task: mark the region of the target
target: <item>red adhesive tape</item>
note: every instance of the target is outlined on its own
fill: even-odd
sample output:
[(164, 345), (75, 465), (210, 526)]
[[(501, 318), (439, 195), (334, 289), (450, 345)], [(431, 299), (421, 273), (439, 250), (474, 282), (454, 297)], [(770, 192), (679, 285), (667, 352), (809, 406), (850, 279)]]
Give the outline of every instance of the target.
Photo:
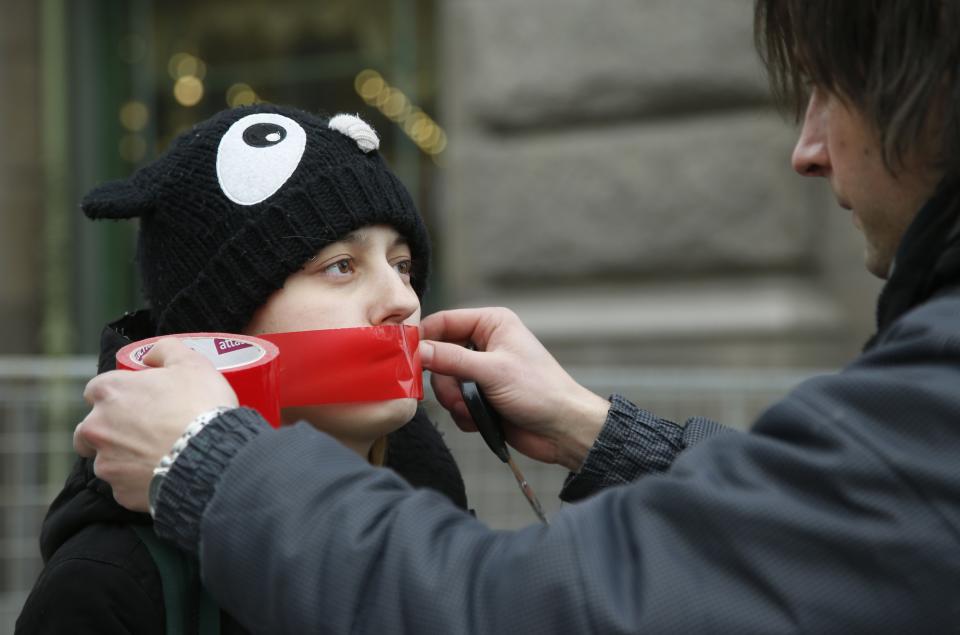
[(380, 326), (264, 334), (257, 336), (273, 343), (280, 349), (280, 402), (283, 407), (321, 404), (378, 401), (402, 398), (423, 399), (422, 370), (418, 349), (419, 331), (415, 325), (382, 325)]
[[(190, 333), (173, 335), (203, 355), (223, 374), (237, 394), (240, 404), (256, 409), (275, 427), (280, 425), (281, 407), (379, 401), (403, 398), (423, 399), (422, 369), (418, 351), (419, 331), (415, 325), (384, 325), (379, 326), (266, 334), (256, 337), (222, 333)], [(131, 370), (149, 368), (141, 361), (161, 336), (126, 345), (117, 354), (117, 368)]]
[[(279, 374), (279, 350), (276, 345), (268, 341), (248, 336), (222, 333), (189, 333), (174, 335), (190, 348), (204, 355), (222, 373), (236, 393), (240, 404), (257, 410), (274, 428), (280, 425), (280, 406), (278, 386)], [(130, 344), (120, 349), (116, 356), (118, 369), (140, 370), (148, 368), (141, 360), (162, 337), (155, 337)]]

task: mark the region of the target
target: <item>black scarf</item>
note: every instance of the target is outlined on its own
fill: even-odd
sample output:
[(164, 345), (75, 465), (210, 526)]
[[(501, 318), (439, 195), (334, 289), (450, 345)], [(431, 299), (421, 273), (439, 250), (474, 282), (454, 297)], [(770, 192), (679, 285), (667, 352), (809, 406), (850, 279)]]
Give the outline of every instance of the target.
[(942, 184), (931, 199), (921, 209), (906, 231), (898, 250), (892, 272), (879, 297), (877, 308), (877, 333), (866, 343), (865, 350), (871, 348), (884, 331), (903, 314), (947, 288), (960, 284), (960, 202), (960, 188), (955, 184)]

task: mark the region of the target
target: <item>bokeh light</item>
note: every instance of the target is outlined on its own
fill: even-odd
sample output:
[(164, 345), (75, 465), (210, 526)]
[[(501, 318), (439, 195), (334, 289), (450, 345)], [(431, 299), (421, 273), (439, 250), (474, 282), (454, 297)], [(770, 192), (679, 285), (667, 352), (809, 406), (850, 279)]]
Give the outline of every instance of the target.
[(196, 76), (190, 75), (178, 78), (173, 89), (175, 99), (180, 105), (187, 107), (192, 107), (199, 103), (203, 97), (204, 93), (204, 87), (202, 81)]
[(251, 86), (245, 83), (235, 83), (229, 87), (226, 93), (226, 102), (230, 108), (247, 105), (251, 105), (257, 103), (261, 100)]
[(119, 113), (120, 122), (125, 129), (132, 132), (137, 132), (143, 130), (146, 126), (149, 120), (149, 111), (146, 105), (142, 101), (132, 100), (123, 104)]
[(404, 133), (424, 152), (434, 157), (444, 151), (448, 142), (445, 131), (427, 114), (410, 102), (409, 98), (400, 90), (389, 85), (379, 72), (366, 68), (357, 74), (354, 81), (355, 91), (366, 103), (377, 108), (386, 117), (399, 124)]
[(206, 64), (199, 58), (191, 54), (183, 52), (179, 52), (171, 56), (168, 62), (167, 69), (169, 74), (172, 79), (177, 80), (190, 75), (202, 80), (206, 74)]

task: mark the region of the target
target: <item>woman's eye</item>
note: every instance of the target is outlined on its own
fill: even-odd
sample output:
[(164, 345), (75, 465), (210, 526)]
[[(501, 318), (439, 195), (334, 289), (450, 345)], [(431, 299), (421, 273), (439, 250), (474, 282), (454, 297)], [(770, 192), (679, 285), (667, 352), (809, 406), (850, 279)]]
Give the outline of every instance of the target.
[(410, 275), (412, 271), (412, 261), (407, 260), (396, 263), (394, 266), (397, 271), (402, 275)]
[(353, 265), (350, 259), (343, 259), (328, 266), (324, 269), (324, 273), (337, 276), (341, 275), (345, 275), (353, 272)]

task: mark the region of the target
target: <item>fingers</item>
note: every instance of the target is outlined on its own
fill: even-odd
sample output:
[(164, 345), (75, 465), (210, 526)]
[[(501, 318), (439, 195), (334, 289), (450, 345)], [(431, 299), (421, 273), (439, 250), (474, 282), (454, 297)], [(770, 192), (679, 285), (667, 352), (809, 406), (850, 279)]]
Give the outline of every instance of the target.
[(421, 338), (447, 341), (466, 341), (470, 339), (476, 329), (478, 321), (482, 318), (484, 309), (463, 309), (442, 311), (432, 314), (422, 319), (420, 325)]
[(476, 425), (470, 416), (469, 412), (464, 402), (458, 402), (450, 411), (451, 417), (459, 428), (465, 432), (477, 432), (477, 428)]
[(97, 452), (96, 435), (96, 427), (93, 422), (92, 418), (97, 409), (97, 404), (104, 402), (109, 399), (110, 391), (110, 386), (113, 376), (124, 371), (111, 371), (97, 376), (90, 380), (85, 387), (83, 394), (83, 398), (93, 409), (75, 428), (73, 435), (73, 446), (78, 455), (88, 458), (96, 456)]
[(506, 321), (517, 318), (508, 308), (487, 308), (462, 309), (443, 311), (428, 316), (421, 321), (420, 330), (423, 339), (465, 343), (471, 341), (480, 348), (484, 350), (491, 334), (497, 327)]
[(435, 374), (431, 374), (430, 380), (437, 401), (445, 408), (449, 410), (458, 402), (463, 402), (459, 381), (452, 377)]
[(438, 374), (464, 379), (468, 379), (483, 383), (491, 373), (490, 368), (491, 361), (489, 354), (475, 351), (471, 351), (459, 345), (436, 341), (421, 341), (420, 346), (421, 362), (424, 368)]
[(205, 366), (213, 368), (212, 364), (201, 354), (188, 347), (176, 337), (170, 337), (159, 340), (156, 343), (142, 360), (144, 364), (153, 367), (188, 366)]
[(88, 405), (93, 406), (98, 401), (104, 399), (103, 387), (103, 375), (99, 375), (89, 381), (84, 388), (83, 397)]
[(96, 456), (96, 448), (88, 442), (85, 437), (86, 433), (86, 429), (84, 427), (84, 420), (79, 423), (75, 428), (73, 435), (73, 446), (77, 454), (83, 457), (88, 458)]
[(468, 432), (476, 431), (476, 427), (463, 400), (459, 382), (451, 377), (433, 374), (431, 380), (435, 396), (439, 404), (449, 411), (456, 424), (463, 430)]

